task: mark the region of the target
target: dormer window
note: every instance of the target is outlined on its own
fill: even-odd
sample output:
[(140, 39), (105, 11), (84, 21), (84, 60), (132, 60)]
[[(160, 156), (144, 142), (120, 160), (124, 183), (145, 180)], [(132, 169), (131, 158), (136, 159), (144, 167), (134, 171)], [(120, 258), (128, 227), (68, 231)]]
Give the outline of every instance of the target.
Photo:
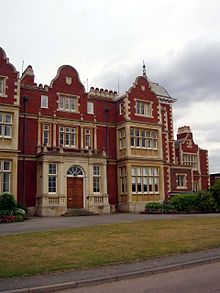
[(48, 108), (48, 96), (42, 95), (41, 96), (41, 108)]
[(146, 102), (138, 100), (136, 100), (136, 114), (138, 115), (145, 116), (149, 117), (152, 116), (152, 104), (150, 102)]
[(76, 96), (68, 96), (60, 95), (59, 98), (59, 110), (64, 111), (73, 112), (77, 112), (78, 108), (77, 110), (78, 104), (77, 105), (78, 97)]
[(87, 102), (87, 113), (90, 114), (94, 114), (94, 103), (92, 102)]
[(119, 106), (119, 115), (122, 115), (123, 113), (123, 103), (120, 103)]
[(5, 96), (6, 81), (6, 77), (0, 76), (0, 96)]

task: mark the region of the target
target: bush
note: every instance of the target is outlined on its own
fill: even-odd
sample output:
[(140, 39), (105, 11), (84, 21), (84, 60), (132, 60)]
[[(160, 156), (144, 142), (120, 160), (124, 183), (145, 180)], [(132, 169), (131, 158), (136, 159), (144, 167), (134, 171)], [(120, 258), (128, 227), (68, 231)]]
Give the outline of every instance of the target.
[(217, 203), (214, 197), (213, 196), (211, 191), (202, 190), (197, 193), (198, 199), (198, 206), (201, 212), (204, 213), (212, 213), (217, 211)]
[(162, 213), (163, 208), (163, 204), (159, 202), (150, 202), (152, 203), (147, 203), (145, 206), (145, 210), (146, 212), (155, 213)]
[(169, 203), (179, 212), (183, 212), (190, 213), (197, 212), (200, 210), (199, 205), (199, 199), (198, 194), (194, 193), (195, 194), (179, 194), (174, 196), (170, 198)]
[(217, 210), (220, 211), (220, 181), (217, 181), (212, 187), (211, 185), (210, 192), (211, 192), (214, 199), (215, 199), (217, 206)]
[(15, 210), (17, 205), (15, 199), (13, 195), (9, 193), (4, 193), (0, 194), (0, 210), (7, 210), (11, 211)]

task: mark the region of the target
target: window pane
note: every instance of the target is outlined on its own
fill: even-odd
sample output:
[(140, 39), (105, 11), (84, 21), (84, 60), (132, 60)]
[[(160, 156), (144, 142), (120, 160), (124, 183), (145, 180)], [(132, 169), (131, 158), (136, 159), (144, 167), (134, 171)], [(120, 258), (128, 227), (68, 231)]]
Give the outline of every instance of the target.
[(75, 105), (76, 103), (76, 99), (74, 98), (70, 98), (70, 107), (71, 111), (75, 111), (76, 107)]
[(48, 187), (49, 192), (56, 192), (56, 176), (49, 176)]
[(10, 125), (5, 125), (5, 134), (4, 135), (8, 137), (11, 137), (11, 132), (12, 126)]
[(8, 173), (3, 173), (3, 192), (10, 192), (10, 187), (9, 189), (10, 181), (10, 174)]
[(10, 171), (10, 162), (8, 161), (3, 161), (3, 170), (6, 171)]

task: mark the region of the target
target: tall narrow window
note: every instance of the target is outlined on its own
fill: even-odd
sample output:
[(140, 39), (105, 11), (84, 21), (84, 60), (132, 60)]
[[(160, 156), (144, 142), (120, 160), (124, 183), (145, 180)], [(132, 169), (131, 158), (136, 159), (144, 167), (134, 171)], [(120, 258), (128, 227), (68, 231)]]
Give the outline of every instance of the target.
[(0, 137), (9, 138), (13, 137), (12, 136), (12, 114), (3, 112), (0, 112)]
[(5, 95), (5, 84), (6, 78), (5, 77), (1, 77), (0, 75), (0, 95), (3, 96)]
[(0, 192), (10, 192), (10, 188), (11, 166), (11, 162), (6, 160), (1, 160), (0, 163)]
[(120, 130), (119, 128), (119, 148), (122, 149), (126, 147), (125, 132), (125, 128), (121, 128)]
[(126, 193), (127, 191), (127, 182), (126, 173), (126, 169), (127, 168), (124, 167), (120, 168), (120, 175), (121, 187), (121, 191), (122, 193)]
[(43, 145), (49, 145), (50, 141), (50, 125), (46, 124), (43, 126)]
[(94, 103), (92, 102), (87, 102), (87, 113), (90, 114), (94, 114)]
[(89, 129), (85, 129), (85, 147), (87, 148), (91, 147), (91, 130)]
[(44, 95), (41, 95), (41, 108), (48, 108), (48, 96)]
[(94, 167), (93, 165), (93, 192), (100, 193), (100, 167), (99, 165), (95, 165)]
[(49, 163), (48, 168), (48, 192), (51, 193), (56, 193), (57, 187), (57, 164), (53, 163)]
[(120, 103), (119, 106), (119, 115), (122, 115), (124, 111), (123, 110), (123, 103)]

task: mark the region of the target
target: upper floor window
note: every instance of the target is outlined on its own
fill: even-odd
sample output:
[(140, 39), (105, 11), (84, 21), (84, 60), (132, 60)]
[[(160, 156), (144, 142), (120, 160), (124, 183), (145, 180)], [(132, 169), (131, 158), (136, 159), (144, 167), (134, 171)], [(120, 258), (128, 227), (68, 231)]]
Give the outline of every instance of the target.
[(125, 128), (121, 128), (120, 130), (119, 128), (119, 148), (122, 149), (126, 147), (126, 141), (125, 137), (126, 139), (125, 132)]
[(183, 165), (187, 165), (193, 167), (193, 168), (197, 168), (197, 155), (193, 154), (183, 154)]
[(6, 82), (6, 78), (1, 76), (0, 77), (0, 95), (3, 96), (5, 95)]
[(77, 131), (75, 127), (74, 128), (68, 127), (60, 127), (59, 131), (60, 139), (60, 145), (68, 147), (76, 147), (77, 143)]
[(87, 113), (90, 114), (94, 114), (94, 103), (92, 102), (87, 102)]
[(75, 112), (77, 111), (77, 97), (73, 96), (74, 97), (64, 96), (59, 96), (59, 109), (64, 111)]
[(49, 163), (48, 168), (48, 192), (51, 193), (56, 193), (57, 185), (57, 164), (53, 163)]
[(42, 95), (41, 96), (41, 108), (48, 108), (48, 96)]
[(146, 102), (138, 100), (136, 102), (136, 113), (137, 115), (148, 116), (152, 116), (152, 106), (150, 102)]
[(158, 131), (154, 130), (142, 129), (134, 128), (130, 128), (130, 141), (131, 147), (141, 148), (148, 149), (158, 149)]
[(43, 129), (43, 145), (49, 145), (50, 143), (50, 125), (46, 124), (44, 124)]
[(91, 130), (89, 129), (85, 129), (85, 147), (88, 148), (91, 146)]
[(119, 115), (122, 115), (124, 111), (123, 110), (123, 103), (120, 103), (119, 106)]
[(11, 166), (11, 162), (6, 160), (1, 160), (0, 163), (0, 193), (3, 192), (10, 192), (10, 186)]
[(0, 137), (9, 138), (13, 137), (12, 136), (12, 114), (10, 113), (0, 112)]

